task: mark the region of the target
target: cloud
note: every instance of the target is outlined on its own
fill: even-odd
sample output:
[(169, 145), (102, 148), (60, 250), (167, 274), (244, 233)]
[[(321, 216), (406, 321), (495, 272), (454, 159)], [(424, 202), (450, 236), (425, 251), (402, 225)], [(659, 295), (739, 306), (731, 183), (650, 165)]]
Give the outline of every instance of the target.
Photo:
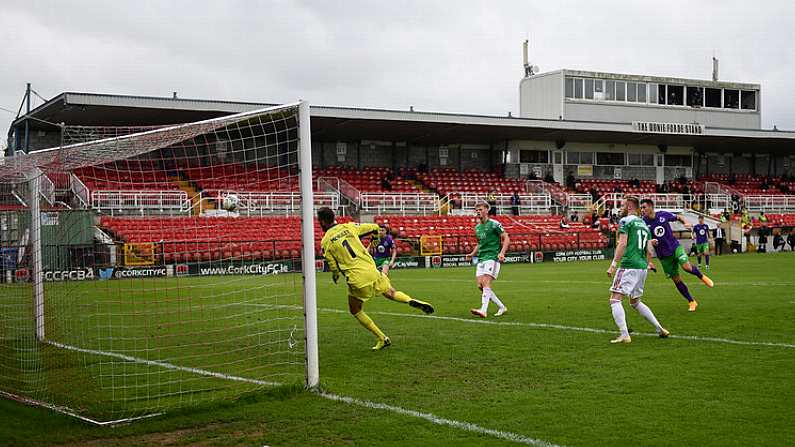
[[(484, 2), (250, 1), (217, 2), (197, 1), (74, 1), (70, 2), (14, 1), (4, 4), (0, 18), (0, 39), (7, 44), (0, 48), (0, 107), (16, 109), (28, 80), (44, 97), (71, 90), (76, 91), (167, 96), (177, 90), (181, 97), (271, 102), (286, 102), (301, 98), (317, 104), (395, 108), (503, 115), (518, 111), (518, 83), (522, 75), (521, 41), (530, 36), (532, 59), (544, 71), (567, 68), (709, 79), (713, 52), (721, 59), (721, 79), (762, 83), (763, 126), (795, 129), (795, 117), (788, 73), (795, 71), (795, 53), (784, 45), (790, 41), (788, 18), (795, 16), (795, 4), (784, 1), (767, 2), (763, 5), (739, 1), (675, 1), (666, 4), (622, 1), (592, 2)], [(12, 115), (0, 111), (0, 127), (6, 129)]]

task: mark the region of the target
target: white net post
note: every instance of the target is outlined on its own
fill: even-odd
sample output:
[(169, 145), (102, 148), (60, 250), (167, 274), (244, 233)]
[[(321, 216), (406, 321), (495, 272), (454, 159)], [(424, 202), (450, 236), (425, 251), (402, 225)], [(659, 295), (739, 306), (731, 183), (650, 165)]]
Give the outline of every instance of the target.
[(31, 225), (31, 238), (32, 275), (34, 298), (35, 322), (37, 340), (41, 341), (45, 341), (45, 316), (43, 274), (41, 235), (41, 214), (40, 201), (41, 171), (37, 169), (30, 177), (29, 184), (29, 202)]
[(299, 107), (299, 161), (302, 225), (302, 267), (304, 286), (303, 291), (305, 319), (306, 363), (306, 387), (315, 389), (319, 384), (319, 368), (316, 291), (314, 221), (314, 209), (310, 120), (310, 109), (308, 103), (302, 101)]

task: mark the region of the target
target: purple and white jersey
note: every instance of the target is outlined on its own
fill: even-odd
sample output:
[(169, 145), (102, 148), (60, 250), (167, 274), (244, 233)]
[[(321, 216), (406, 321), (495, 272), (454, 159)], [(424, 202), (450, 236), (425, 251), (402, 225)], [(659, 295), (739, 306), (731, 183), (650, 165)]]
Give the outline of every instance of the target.
[(391, 251), (394, 246), (393, 237), (388, 233), (377, 245), (374, 250), (374, 258), (385, 258), (391, 256)]
[(697, 224), (693, 227), (693, 231), (696, 236), (696, 243), (701, 244), (708, 243), (709, 227), (705, 224)]
[(676, 249), (680, 244), (674, 236), (669, 223), (678, 220), (674, 214), (664, 211), (656, 211), (653, 219), (645, 218), (644, 216), (644, 221), (650, 229), (654, 239), (658, 241), (656, 251), (658, 258), (673, 256)]

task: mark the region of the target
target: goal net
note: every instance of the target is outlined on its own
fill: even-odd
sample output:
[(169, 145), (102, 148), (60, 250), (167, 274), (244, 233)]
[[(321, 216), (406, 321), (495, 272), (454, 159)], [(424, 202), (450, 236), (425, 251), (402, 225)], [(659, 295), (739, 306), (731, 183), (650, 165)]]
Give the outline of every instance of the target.
[(308, 104), (297, 103), (196, 122), (150, 129), (71, 128), (65, 140), (81, 142), (1, 160), (0, 167), (0, 395), (45, 406), (98, 423), (110, 423), (154, 415), (175, 408), (232, 398), (249, 391), (283, 385), (318, 385), (314, 271), (316, 250)]

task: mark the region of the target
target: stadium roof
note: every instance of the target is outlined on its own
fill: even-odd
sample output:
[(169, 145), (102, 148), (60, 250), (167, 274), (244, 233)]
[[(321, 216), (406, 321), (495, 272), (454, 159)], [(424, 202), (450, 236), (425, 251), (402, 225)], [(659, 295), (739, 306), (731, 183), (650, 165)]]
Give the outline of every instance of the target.
[[(619, 123), (534, 119), (513, 117), (325, 106), (311, 106), (313, 139), (325, 141), (347, 141), (364, 140), (403, 141), (416, 144), (445, 144), (464, 143), (499, 144), (507, 140), (573, 141), (589, 143), (642, 144), (680, 146), (693, 146), (697, 151), (722, 152), (795, 154), (795, 132), (774, 130), (756, 130), (706, 127), (702, 135), (681, 135), (640, 132), (633, 129), (632, 123)], [(35, 129), (51, 127), (46, 123), (64, 123), (68, 125), (107, 126), (136, 126), (174, 124), (201, 120), (271, 106), (276, 104), (210, 100), (66, 92), (58, 95), (31, 111), (31, 127)], [(25, 116), (13, 122), (12, 127), (24, 123)]]

